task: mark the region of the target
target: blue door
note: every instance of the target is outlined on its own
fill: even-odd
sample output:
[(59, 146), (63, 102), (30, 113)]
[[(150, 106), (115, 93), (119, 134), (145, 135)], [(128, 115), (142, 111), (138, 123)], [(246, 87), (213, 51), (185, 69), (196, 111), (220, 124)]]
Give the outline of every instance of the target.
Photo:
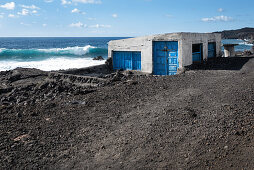
[(198, 63), (202, 62), (202, 44), (193, 44), (192, 47), (192, 59), (193, 63)]
[(139, 52), (132, 52), (132, 70), (141, 70), (141, 53)]
[(121, 69), (126, 70), (141, 70), (141, 52), (136, 52), (118, 51), (113, 51), (113, 69), (117, 70)]
[(216, 56), (216, 43), (208, 43), (208, 59), (211, 58), (217, 57)]
[(124, 60), (124, 53), (122, 52), (118, 52), (114, 51), (113, 54), (113, 69), (117, 70), (122, 69), (125, 67)]
[(132, 54), (129, 52), (125, 52), (122, 54), (124, 57), (124, 68), (122, 69), (127, 70), (132, 70)]
[(179, 66), (178, 61), (178, 42), (176, 41), (159, 41), (157, 42), (153, 42), (153, 74), (156, 75), (175, 75)]

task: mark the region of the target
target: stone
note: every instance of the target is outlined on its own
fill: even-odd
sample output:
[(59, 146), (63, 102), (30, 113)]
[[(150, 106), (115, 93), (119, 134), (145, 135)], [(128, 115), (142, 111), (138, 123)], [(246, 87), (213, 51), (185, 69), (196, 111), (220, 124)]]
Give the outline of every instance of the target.
[(14, 142), (21, 141), (27, 141), (31, 136), (27, 134), (25, 134), (20, 136), (19, 136), (12, 140), (16, 141)]
[(113, 62), (112, 58), (108, 58), (105, 63), (107, 67), (109, 70), (113, 70)]
[(93, 58), (93, 60), (103, 60), (105, 59), (101, 56), (96, 56), (98, 57)]

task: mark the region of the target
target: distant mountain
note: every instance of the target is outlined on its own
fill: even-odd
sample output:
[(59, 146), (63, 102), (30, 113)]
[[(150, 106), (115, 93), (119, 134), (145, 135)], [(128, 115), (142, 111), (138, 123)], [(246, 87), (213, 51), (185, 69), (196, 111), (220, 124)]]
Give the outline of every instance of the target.
[(221, 33), (222, 35), (222, 39), (244, 39), (253, 40), (254, 38), (254, 28), (251, 28), (247, 27), (245, 28), (234, 30), (227, 30), (220, 32), (215, 32), (217, 33)]

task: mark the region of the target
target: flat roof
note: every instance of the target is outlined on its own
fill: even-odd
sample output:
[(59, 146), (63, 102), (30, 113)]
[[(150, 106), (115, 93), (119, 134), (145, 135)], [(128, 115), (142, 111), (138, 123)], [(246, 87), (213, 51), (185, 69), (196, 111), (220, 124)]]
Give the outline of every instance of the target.
[(113, 42), (125, 41), (125, 42), (129, 41), (138, 40), (150, 40), (155, 41), (164, 39), (171, 38), (176, 40), (183, 36), (191, 36), (195, 37), (202, 36), (212, 36), (216, 37), (221, 35), (221, 33), (205, 33), (189, 32), (177, 32), (175, 33), (169, 33), (159, 34), (143, 36), (130, 38), (127, 39), (115, 40), (110, 41), (109, 44)]

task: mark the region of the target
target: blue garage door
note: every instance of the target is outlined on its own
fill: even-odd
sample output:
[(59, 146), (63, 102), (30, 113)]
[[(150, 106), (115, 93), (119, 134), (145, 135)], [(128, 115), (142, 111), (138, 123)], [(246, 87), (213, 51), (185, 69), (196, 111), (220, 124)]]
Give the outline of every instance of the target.
[(122, 69), (127, 70), (141, 70), (141, 52), (134, 52), (118, 51), (114, 51), (113, 54), (113, 68), (116, 70)]
[(132, 52), (132, 70), (141, 70), (141, 52)]
[(192, 47), (192, 57), (193, 63), (198, 63), (202, 61), (202, 44), (193, 44)]
[(159, 41), (157, 42), (153, 42), (153, 74), (158, 75), (175, 75), (179, 66), (178, 61), (178, 42), (176, 41)]
[(216, 43), (208, 43), (208, 60), (210, 58), (214, 58), (216, 55)]

